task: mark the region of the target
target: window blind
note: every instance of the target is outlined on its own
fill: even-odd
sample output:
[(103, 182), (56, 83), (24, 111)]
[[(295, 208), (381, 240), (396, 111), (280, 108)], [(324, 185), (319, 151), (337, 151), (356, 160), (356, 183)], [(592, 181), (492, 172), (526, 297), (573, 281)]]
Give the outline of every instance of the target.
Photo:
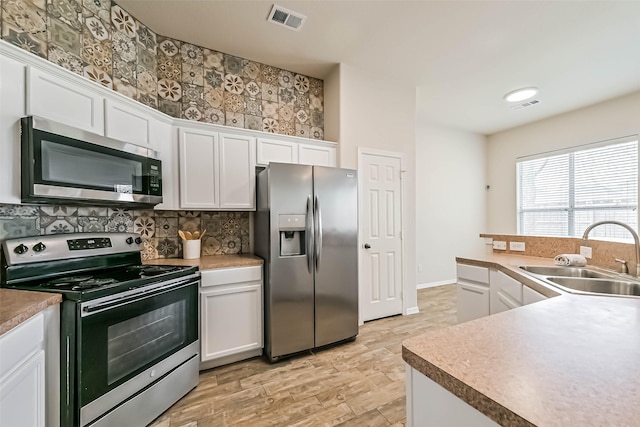
[[(596, 221), (613, 220), (625, 222), (638, 231), (638, 136), (631, 138), (625, 138), (592, 145), (579, 147), (558, 153), (551, 153), (524, 158), (517, 161), (518, 219), (518, 233), (525, 235), (564, 236), (581, 236), (586, 227)], [(601, 226), (593, 230), (590, 236), (597, 237), (628, 239), (630, 234), (621, 227), (613, 226)]]

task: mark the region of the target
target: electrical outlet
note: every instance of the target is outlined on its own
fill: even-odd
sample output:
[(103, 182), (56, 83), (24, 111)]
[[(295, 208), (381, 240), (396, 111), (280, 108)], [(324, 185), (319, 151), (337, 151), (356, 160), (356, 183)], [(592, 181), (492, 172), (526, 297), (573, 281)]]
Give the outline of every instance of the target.
[(591, 259), (592, 257), (592, 247), (580, 246), (580, 255), (586, 257), (584, 258)]
[(509, 249), (512, 251), (525, 251), (525, 242), (509, 242)]
[(504, 241), (493, 241), (493, 249), (498, 250), (506, 250), (506, 242)]

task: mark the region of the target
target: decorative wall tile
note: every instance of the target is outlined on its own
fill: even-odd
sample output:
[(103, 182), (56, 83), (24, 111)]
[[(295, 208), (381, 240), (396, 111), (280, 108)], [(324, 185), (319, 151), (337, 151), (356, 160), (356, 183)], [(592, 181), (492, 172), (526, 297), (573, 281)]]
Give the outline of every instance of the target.
[(44, 9), (44, 5), (40, 2), (36, 2), (28, 0), (2, 0), (2, 9), (3, 31), (5, 26), (11, 26), (17, 34), (24, 33), (33, 35), (40, 34), (45, 41), (46, 25), (46, 13)]
[(237, 113), (227, 110), (225, 114), (225, 124), (228, 126), (240, 128), (245, 128), (244, 118), (244, 114), (242, 113)]
[(263, 123), (262, 130), (266, 132), (273, 133), (278, 133), (279, 129), (279, 124), (277, 120), (270, 118), (263, 118)]
[(50, 43), (48, 47), (48, 57), (49, 61), (54, 63), (68, 70), (80, 75), (83, 75), (84, 71), (83, 63), (81, 58), (73, 53), (64, 51), (63, 49), (55, 45)]
[(153, 240), (158, 259), (159, 258), (174, 258), (179, 256), (179, 238), (169, 238), (165, 237), (163, 238), (154, 238)]
[(40, 234), (39, 220), (38, 218), (19, 217), (15, 218), (0, 218), (0, 240), (23, 237), (36, 236)]
[(141, 216), (134, 219), (134, 232), (139, 233), (141, 237), (145, 238), (149, 238), (154, 237), (156, 229), (155, 219), (153, 217)]
[(68, 53), (72, 53), (77, 56), (80, 56), (82, 47), (81, 40), (81, 32), (77, 31), (66, 23), (54, 18), (48, 18), (48, 34), (49, 38), (48, 41), (50, 45), (54, 45), (63, 51)]
[(204, 68), (209, 69), (220, 71), (224, 71), (224, 54), (220, 52), (205, 48), (203, 50), (203, 62)]
[(111, 0), (82, 0), (82, 5), (86, 12), (96, 16), (106, 23), (110, 22), (111, 8)]
[(307, 126), (313, 135), (322, 135), (324, 126), (323, 81), (286, 70), (159, 35), (111, 0), (0, 0), (0, 34), (3, 39), (115, 91), (174, 117), (279, 133), (303, 135)]
[(17, 216), (22, 217), (35, 217), (39, 215), (39, 211), (36, 206), (20, 205), (0, 205), (0, 218), (15, 217)]
[(118, 78), (114, 78), (113, 83), (113, 90), (119, 93), (132, 99), (135, 99), (137, 92), (135, 85), (130, 83), (129, 81), (122, 80)]
[(181, 104), (178, 102), (158, 98), (158, 109), (162, 112), (172, 117), (179, 118), (181, 117)]
[(80, 217), (79, 215), (78, 220), (78, 232), (105, 232), (107, 228), (108, 221), (109, 221), (107, 217), (103, 217), (97, 216), (96, 217), (86, 216)]
[(224, 125), (225, 123), (225, 114), (222, 109), (214, 108), (205, 108), (203, 116), (203, 121), (210, 123)]
[(74, 29), (76, 33), (80, 32), (82, 27), (82, 4), (75, 0), (47, 0), (47, 12), (50, 17), (54, 17), (64, 22)]
[(260, 131), (262, 130), (262, 119), (260, 116), (256, 116), (248, 114), (245, 114), (245, 128), (248, 129)]
[(178, 235), (178, 218), (177, 217), (173, 218), (155, 218), (155, 228), (156, 226), (155, 235), (158, 237), (174, 237)]
[(113, 4), (111, 11), (111, 21), (117, 31), (122, 32), (130, 38), (134, 38), (136, 34), (136, 26), (135, 21), (132, 16), (117, 5)]
[(310, 137), (313, 139), (317, 139), (321, 140), (324, 139), (323, 130), (322, 128), (316, 127), (311, 127), (310, 130)]
[(109, 208), (108, 213), (109, 213), (108, 224), (107, 222), (106, 230), (110, 232), (133, 232), (134, 228), (134, 222), (133, 215), (131, 210), (121, 209), (113, 209)]
[(310, 126), (305, 125), (297, 123), (295, 125), (295, 135), (300, 137), (309, 138), (310, 136)]

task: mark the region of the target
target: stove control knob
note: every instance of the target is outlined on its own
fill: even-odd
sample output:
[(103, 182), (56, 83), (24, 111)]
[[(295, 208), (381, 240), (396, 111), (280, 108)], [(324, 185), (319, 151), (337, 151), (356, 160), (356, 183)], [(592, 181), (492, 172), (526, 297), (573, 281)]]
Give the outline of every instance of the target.
[(136, 237), (135, 239), (135, 243), (137, 244), (141, 244), (142, 243), (142, 239), (140, 237)]
[(132, 244), (134, 241), (135, 240), (131, 237), (129, 237), (126, 239), (126, 243), (128, 244)]
[(33, 250), (36, 252), (40, 252), (46, 249), (46, 247), (41, 241), (33, 246)]
[(14, 248), (14, 251), (15, 253), (20, 255), (25, 253), (28, 251), (28, 247), (26, 245), (22, 244), (21, 244)]

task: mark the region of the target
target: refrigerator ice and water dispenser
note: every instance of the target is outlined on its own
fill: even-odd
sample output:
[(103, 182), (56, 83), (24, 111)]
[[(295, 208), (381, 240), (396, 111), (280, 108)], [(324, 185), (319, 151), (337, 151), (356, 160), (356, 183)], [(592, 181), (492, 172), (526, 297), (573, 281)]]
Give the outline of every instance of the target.
[(279, 229), (280, 251), (280, 256), (294, 256), (305, 255), (305, 233), (306, 215), (291, 215), (281, 214), (279, 217)]

